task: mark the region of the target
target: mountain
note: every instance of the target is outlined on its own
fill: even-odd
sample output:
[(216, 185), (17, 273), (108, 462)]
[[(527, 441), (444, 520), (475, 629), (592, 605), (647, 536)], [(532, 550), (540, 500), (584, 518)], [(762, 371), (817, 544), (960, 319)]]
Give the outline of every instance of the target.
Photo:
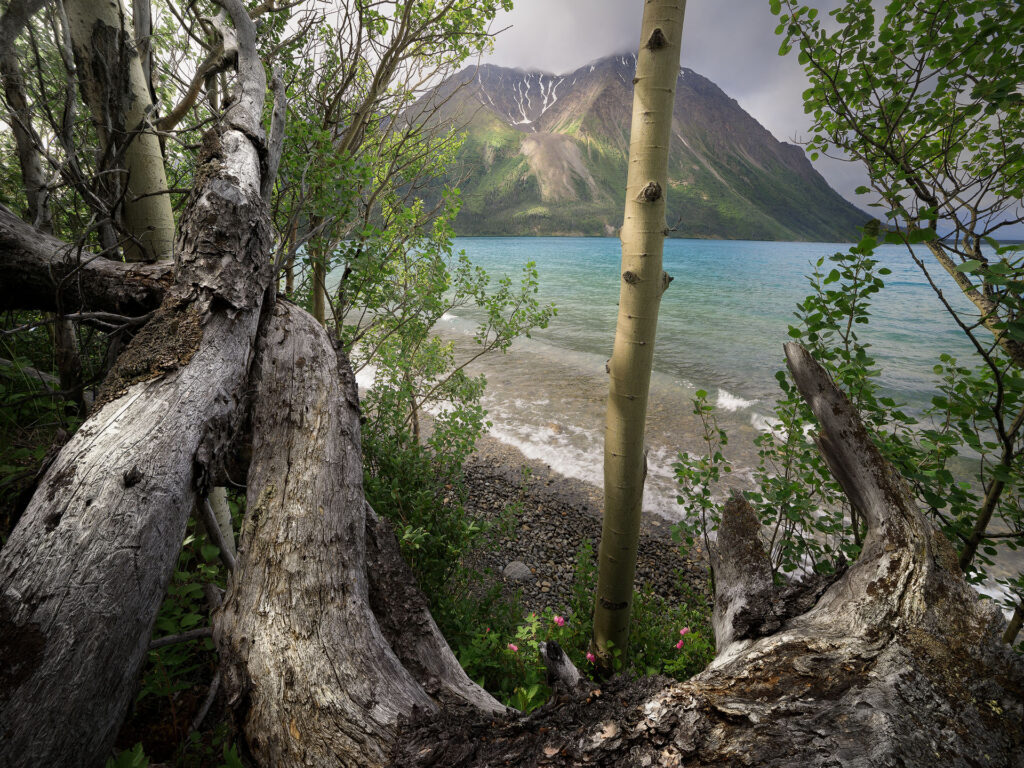
[[(442, 116), (467, 133), (448, 181), (460, 187), (464, 203), (454, 226), (460, 235), (613, 235), (622, 222), (636, 55), (609, 56), (563, 76), (485, 65), (462, 70), (434, 91), (445, 103)], [(799, 146), (780, 142), (710, 80), (688, 69), (679, 69), (669, 164), (668, 222), (674, 236), (708, 238), (844, 241), (858, 238), (857, 228), (870, 218), (838, 195), (812, 166)]]

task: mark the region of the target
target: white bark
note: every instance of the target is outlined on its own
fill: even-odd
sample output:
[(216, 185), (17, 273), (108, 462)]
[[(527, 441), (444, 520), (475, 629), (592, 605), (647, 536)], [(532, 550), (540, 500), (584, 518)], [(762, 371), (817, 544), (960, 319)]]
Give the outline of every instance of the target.
[(151, 95), (139, 52), (134, 43), (134, 30), (126, 21), (121, 0), (65, 0), (74, 52), (83, 92), (89, 104), (104, 153), (111, 158), (122, 157), (121, 164), (127, 175), (124, 183), (123, 223), (130, 240), (125, 245), (125, 256), (130, 261), (151, 261), (172, 258), (175, 225), (159, 140), (150, 125)]
[(217, 525), (220, 532), (221, 539), (224, 543), (230, 556), (234, 558), (237, 553), (235, 542), (230, 508), (227, 497), (227, 489), (223, 486), (218, 486), (210, 490), (208, 499)]

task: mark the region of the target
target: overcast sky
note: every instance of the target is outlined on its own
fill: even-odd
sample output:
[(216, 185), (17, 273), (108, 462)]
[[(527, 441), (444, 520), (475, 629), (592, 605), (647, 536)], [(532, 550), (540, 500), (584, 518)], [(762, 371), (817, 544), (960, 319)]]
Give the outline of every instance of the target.
[[(770, 13), (768, 0), (688, 0), (684, 27), (681, 64), (711, 79), (780, 140), (792, 141), (808, 135), (809, 120), (803, 113), (801, 94), (807, 82), (794, 52), (785, 58), (778, 55), (780, 40), (773, 34), (778, 20)], [(538, 69), (558, 74), (569, 71), (610, 53), (634, 52), (638, 49), (643, 0), (515, 0), (515, 10), (499, 15), (494, 28), (512, 27), (498, 35), (494, 52), (485, 61), (504, 66)], [(866, 198), (853, 195), (853, 189), (866, 181), (860, 166), (821, 158), (814, 165), (842, 195), (864, 209)], [(839, 3), (823, 0), (813, 4), (825, 11)]]

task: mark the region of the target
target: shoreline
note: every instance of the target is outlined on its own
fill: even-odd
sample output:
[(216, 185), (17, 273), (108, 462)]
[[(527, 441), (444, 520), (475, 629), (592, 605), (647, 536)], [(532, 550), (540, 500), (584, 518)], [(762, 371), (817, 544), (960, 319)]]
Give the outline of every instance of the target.
[[(484, 572), (485, 586), (500, 581), (507, 596), (520, 589), (524, 611), (563, 610), (568, 602), (575, 576), (574, 569), (580, 544), (589, 539), (596, 557), (600, 539), (603, 493), (597, 486), (559, 473), (543, 462), (527, 458), (518, 448), (487, 434), (478, 439), (476, 449), (467, 461), (463, 473), (467, 492), (466, 511), (473, 519), (493, 522), (510, 503), (520, 505), (512, 530), (500, 531), (493, 544), (480, 546), (466, 558), (467, 564)], [(681, 547), (671, 540), (671, 524), (661, 516), (645, 511), (642, 518), (635, 589), (649, 588), (673, 603), (690, 602), (695, 595), (707, 599), (708, 567), (700, 551), (684, 554)], [(530, 570), (519, 578), (502, 576), (507, 566), (518, 561)]]

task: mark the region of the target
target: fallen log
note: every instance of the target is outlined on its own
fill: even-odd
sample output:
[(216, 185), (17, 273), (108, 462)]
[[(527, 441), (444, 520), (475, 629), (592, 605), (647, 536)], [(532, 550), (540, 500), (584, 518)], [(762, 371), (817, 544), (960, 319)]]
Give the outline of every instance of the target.
[(88, 309), (128, 316), (144, 315), (159, 306), (173, 277), (174, 265), (170, 262), (128, 264), (101, 256), (62, 241), (24, 222), (0, 204), (0, 309), (27, 309), (70, 313)]
[[(200, 180), (181, 219), (173, 283), (166, 289), (159, 309), (118, 359), (101, 390), (93, 413), (63, 449), (47, 472), (0, 555), (0, 731), (0, 765), (102, 765), (131, 701), (157, 612), (173, 570), (196, 495), (205, 495), (241, 415), (263, 300), (270, 278), (270, 230), (266, 205), (261, 196), (261, 148), (262, 69), (257, 59), (245, 72), (260, 81), (247, 88), (242, 76), (239, 97), (221, 124), (207, 134), (196, 177)], [(254, 28), (244, 12), (232, 16), (250, 45), (245, 58), (254, 59)], [(90, 265), (110, 271), (98, 258)]]

